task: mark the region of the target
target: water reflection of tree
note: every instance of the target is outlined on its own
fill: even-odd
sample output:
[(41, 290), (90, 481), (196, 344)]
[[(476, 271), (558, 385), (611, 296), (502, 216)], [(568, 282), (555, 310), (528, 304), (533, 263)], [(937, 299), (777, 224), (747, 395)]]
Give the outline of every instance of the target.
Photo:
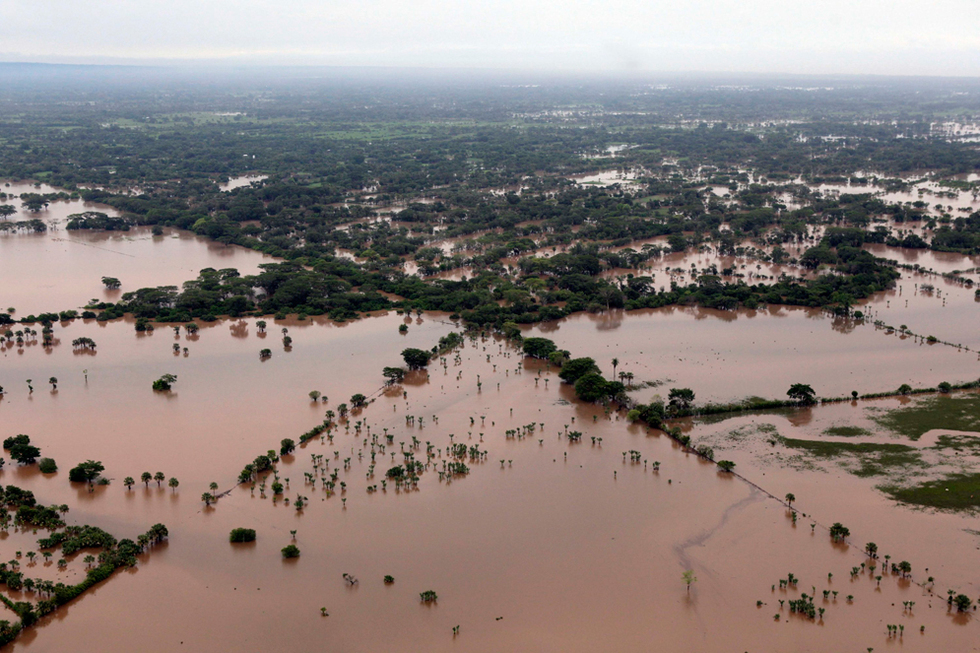
[(602, 331), (611, 331), (619, 328), (622, 324), (625, 311), (620, 309), (616, 309), (594, 314), (588, 314), (589, 319), (594, 322), (597, 330)]
[(248, 334), (248, 324), (243, 320), (241, 320), (236, 323), (229, 325), (229, 327), (232, 337), (237, 338), (247, 338)]
[(836, 317), (832, 320), (831, 325), (833, 330), (843, 334), (847, 334), (852, 332), (858, 323), (858, 321), (849, 317)]

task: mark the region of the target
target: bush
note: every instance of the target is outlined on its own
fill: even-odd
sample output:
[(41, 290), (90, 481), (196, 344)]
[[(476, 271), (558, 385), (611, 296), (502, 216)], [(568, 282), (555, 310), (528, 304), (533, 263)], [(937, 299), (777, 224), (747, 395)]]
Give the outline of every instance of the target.
[(229, 541), (233, 543), (252, 542), (256, 540), (256, 532), (254, 529), (240, 528), (231, 529)]
[(56, 472), (58, 468), (56, 463), (54, 459), (50, 458), (42, 458), (39, 462), (39, 468), (41, 472), (47, 474)]
[(281, 551), (283, 558), (288, 559), (296, 558), (300, 556), (300, 552), (299, 548), (294, 545), (290, 544), (282, 548)]

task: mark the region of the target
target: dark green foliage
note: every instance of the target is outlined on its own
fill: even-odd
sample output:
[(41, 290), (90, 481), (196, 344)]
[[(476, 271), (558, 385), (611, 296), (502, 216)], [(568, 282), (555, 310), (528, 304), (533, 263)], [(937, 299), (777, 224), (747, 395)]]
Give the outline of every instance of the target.
[(606, 381), (599, 373), (588, 373), (578, 378), (575, 382), (574, 386), (577, 397), (583, 401), (592, 402), (597, 402), (612, 399), (625, 392), (625, 388), (621, 383)]
[(386, 384), (390, 385), (402, 382), (406, 373), (402, 368), (392, 367), (383, 367), (383, 375), (386, 380)]
[(40, 448), (29, 444), (15, 444), (10, 449), (10, 455), (11, 459), (21, 464), (34, 464), (40, 455)]
[(431, 355), (429, 352), (415, 348), (407, 348), (402, 351), (402, 356), (407, 366), (412, 370), (424, 368), (428, 365)]
[[(127, 231), (129, 231), (131, 225), (130, 221), (125, 218), (115, 217), (111, 217), (104, 213), (92, 211), (82, 213), (69, 215), (66, 229), (71, 230)], [(107, 284), (106, 288), (118, 288), (120, 285), (111, 286)], [(106, 276), (103, 280), (105, 283)]]
[(600, 371), (593, 358), (584, 357), (569, 360), (563, 364), (558, 376), (565, 382), (573, 384), (580, 378), (588, 374), (599, 374)]
[(292, 544), (282, 547), (281, 551), (283, 558), (286, 559), (296, 558), (300, 556), (300, 552), (299, 548)]
[(787, 393), (790, 399), (797, 401), (801, 405), (811, 405), (816, 403), (815, 393), (812, 387), (806, 384), (796, 383), (791, 386)]
[(32, 506), (36, 505), (36, 500), (32, 491), (25, 490), (13, 485), (7, 485), (2, 494), (4, 503), (9, 506), (17, 507), (22, 506)]
[(173, 384), (176, 380), (178, 376), (171, 374), (164, 374), (152, 383), (152, 389), (155, 391), (162, 392), (171, 390)]
[(280, 454), (282, 457), (291, 453), (295, 450), (295, 443), (292, 439), (286, 438), (281, 441)]
[(831, 538), (835, 541), (841, 541), (849, 537), (850, 533), (849, 529), (841, 524), (840, 522), (836, 522), (830, 527), (829, 531)]
[(40, 472), (48, 474), (57, 472), (57, 465), (53, 458), (41, 458), (38, 464)]
[(256, 532), (254, 529), (242, 528), (236, 528), (231, 530), (229, 538), (230, 542), (234, 543), (251, 542), (256, 540)]
[(558, 350), (553, 341), (545, 338), (533, 337), (523, 340), (522, 348), (525, 355), (535, 358), (547, 359), (549, 355)]
[(68, 526), (62, 531), (54, 533), (47, 538), (38, 539), (38, 547), (42, 549), (54, 548), (60, 545), (64, 556), (69, 556), (84, 548), (99, 548), (107, 550), (111, 549), (117, 544), (117, 540), (112, 535), (97, 527), (86, 525), (82, 526)]
[(971, 599), (967, 595), (963, 594), (959, 594), (953, 599), (953, 603), (956, 607), (958, 612), (968, 612), (971, 608), (973, 603)]
[(690, 388), (671, 388), (668, 395), (668, 404), (674, 414), (684, 413), (690, 409), (695, 399), (695, 393)]
[(19, 435), (8, 437), (3, 442), (3, 448), (7, 450), (11, 449), (14, 445), (23, 445), (30, 444), (30, 437), (25, 434), (19, 434)]
[(85, 462), (80, 463), (69, 471), (69, 480), (73, 482), (93, 482), (105, 468), (99, 461), (94, 461), (90, 460)]

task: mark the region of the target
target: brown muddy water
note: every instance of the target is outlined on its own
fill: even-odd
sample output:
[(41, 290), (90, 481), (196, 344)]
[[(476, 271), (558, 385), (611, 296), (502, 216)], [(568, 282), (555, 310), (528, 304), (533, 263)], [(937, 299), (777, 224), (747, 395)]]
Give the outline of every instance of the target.
[[(138, 336), (130, 323), (73, 323), (55, 331), (62, 344), (47, 352), (36, 346), (7, 350), (0, 359), (0, 382), (8, 391), (0, 407), (1, 437), (25, 432), (62, 467), (53, 477), (6, 466), (0, 479), (33, 490), (44, 503), (69, 503), (68, 523), (90, 523), (127, 537), (163, 521), (172, 535), (133, 571), (120, 573), (21, 636), (12, 650), (62, 651), (79, 641), (100, 642), (112, 650), (203, 651), (248, 649), (366, 651), (386, 649), (492, 651), (810, 651), (883, 649), (894, 644), (913, 651), (970, 650), (980, 639), (974, 618), (949, 615), (942, 598), (948, 586), (976, 593), (976, 552), (945, 533), (961, 527), (943, 517), (897, 509), (872, 489), (851, 483), (802, 479), (794, 469), (758, 470), (741, 457), (749, 479), (775, 494), (794, 490), (800, 507), (822, 525), (845, 520), (856, 544), (875, 539), (887, 554), (912, 562), (915, 582), (936, 576), (936, 598), (917, 585), (886, 574), (879, 588), (867, 572), (851, 580), (848, 570), (866, 560), (855, 546), (833, 545), (822, 526), (810, 531), (808, 518), (793, 526), (787, 508), (751, 485), (677, 448), (669, 439), (577, 401), (551, 370), (492, 340), (471, 341), (395, 388), (379, 393), (382, 366), (399, 364), (402, 347), (428, 347), (454, 327), (443, 317), (386, 314), (351, 323), (271, 322), (263, 338), (252, 320), (209, 323), (191, 340), (166, 328)], [(829, 395), (811, 369), (832, 377), (820, 360), (838, 347), (839, 374), (867, 375), (878, 345), (881, 360), (897, 360), (872, 376), (897, 386), (898, 359), (915, 368), (902, 342), (863, 327), (846, 336), (827, 318), (802, 311), (732, 317), (677, 310), (612, 317), (598, 335), (593, 315), (532, 329), (608, 368), (605, 339), (625, 370), (668, 365), (677, 382), (721, 399), (783, 391), (788, 384), (771, 378), (782, 366)], [(319, 423), (325, 407), (306, 396), (314, 388), (327, 395), (330, 410), (358, 391), (377, 399), (326, 438), (312, 441), (279, 463), (288, 499), (300, 494), (311, 500), (302, 512), (233, 482), (246, 461)], [(425, 460), (428, 442), (435, 449), (416, 491), (381, 486), (385, 469), (400, 462), (415, 437), (415, 459)], [(67, 483), (67, 468), (88, 458), (102, 460), (113, 483), (92, 493)], [(487, 452), (485, 460), (466, 460), (470, 474), (447, 481), (438, 478), (451, 440)], [(332, 496), (304, 481), (304, 473), (316, 474), (310, 456), (318, 454), (348, 487)], [(791, 614), (777, 601), (797, 598), (813, 586), (826, 613), (814, 623)], [(126, 487), (120, 480), (147, 471), (178, 477), (180, 488)], [(32, 533), (12, 533), (0, 540), (0, 560), (30, 549)], [(28, 576), (75, 578), (84, 566), (78, 555), (62, 573), (38, 562)], [(96, 356), (75, 355), (66, 343), (84, 334), (99, 342)], [(227, 532), (237, 526), (257, 529), (257, 543), (231, 546)], [(149, 383), (165, 371), (179, 376), (171, 394), (153, 393)], [(230, 493), (208, 509), (199, 500), (211, 480)], [(301, 557), (284, 563), (278, 550), (290, 542), (293, 529)], [(745, 352), (719, 364), (712, 346)], [(885, 624), (903, 624), (908, 632), (889, 641)], [(788, 572), (800, 578), (799, 588), (778, 589)], [(506, 431), (533, 423), (535, 432), (509, 438)], [(690, 568), (698, 579), (688, 592), (680, 576)], [(437, 591), (436, 604), (420, 604), (419, 592)], [(294, 340), (291, 352), (280, 344), (284, 325)], [(680, 348), (687, 361), (670, 362), (669, 347)], [(36, 380), (59, 377), (57, 393)], [(584, 432), (580, 442), (570, 442), (565, 430)], [(266, 346), (274, 352), (264, 363), (257, 353)], [(909, 537), (929, 527), (936, 536)], [(176, 341), (189, 355), (171, 353)], [(822, 590), (840, 593), (823, 601)]]
[[(21, 207), (20, 194), (28, 192), (51, 193), (59, 190), (45, 185), (37, 188), (30, 184), (6, 182), (11, 186), (0, 186), (3, 191), (17, 196), (6, 201), (21, 210), (11, 217), (10, 222), (38, 218), (47, 224), (49, 230), (41, 234), (18, 232), (0, 233), (0, 309), (16, 308), (15, 317), (81, 307), (90, 300), (118, 301), (124, 292), (150, 286), (177, 285), (196, 278), (202, 268), (237, 268), (243, 275), (258, 272), (258, 265), (276, 261), (272, 257), (237, 246), (219, 244), (189, 232), (166, 228), (161, 236), (154, 236), (149, 227), (135, 227), (127, 231), (65, 230), (69, 215), (86, 211), (99, 211), (114, 217), (120, 215), (111, 207), (79, 200), (55, 201), (40, 212), (26, 212)], [(103, 276), (117, 277), (123, 283), (119, 290), (107, 290), (100, 281)]]
[[(392, 389), (382, 390), (381, 368), (400, 364), (404, 347), (428, 348), (456, 327), (445, 315), (402, 316), (387, 313), (340, 325), (323, 319), (274, 321), (260, 334), (253, 319), (204, 323), (196, 337), (161, 326), (150, 334), (136, 334), (131, 321), (55, 325), (56, 347), (11, 346), (0, 349), (0, 438), (25, 432), (61, 469), (51, 476), (7, 464), (0, 481), (33, 490), (43, 504), (70, 504), (67, 523), (99, 525), (120, 537), (132, 537), (159, 521), (169, 526), (170, 541), (21, 635), (10, 650), (62, 651), (84, 640), (98, 650), (217, 651), (259, 648), (296, 651), (460, 650), (465, 651), (756, 651), (975, 650), (980, 637), (975, 617), (947, 613), (946, 588), (979, 596), (977, 518), (899, 508), (867, 480), (833, 466), (810, 469), (769, 457), (764, 446), (727, 447), (731, 430), (770, 422), (784, 437), (815, 438), (828, 425), (865, 423), (864, 402), (682, 426), (696, 439), (712, 442), (751, 484), (684, 452), (667, 438), (593, 406), (581, 405), (551, 370), (493, 339), (473, 341)], [(643, 401), (672, 387), (692, 387), (700, 402), (783, 396), (790, 383), (808, 382), (823, 396), (978, 378), (978, 354), (915, 341), (871, 326), (803, 309), (727, 312), (675, 307), (650, 312), (585, 314), (527, 329), (579, 354), (593, 356), (609, 377), (613, 357), (645, 387), (632, 394)], [(238, 248), (220, 248), (182, 232), (101, 234), (53, 230), (41, 236), (0, 236), (0, 306), (17, 306), (19, 315), (74, 306), (105, 295), (100, 276), (117, 276), (125, 289), (187, 281), (202, 267), (236, 267), (245, 275), (270, 258)], [(935, 281), (933, 294), (918, 292), (919, 274), (909, 274), (894, 292), (877, 296), (863, 308), (875, 318), (947, 339), (976, 335), (973, 293)], [(309, 442), (279, 464), (288, 499), (309, 498), (303, 511), (234, 483), (244, 463), (313, 427), (356, 392), (376, 400), (326, 437)], [(59, 571), (55, 561), (28, 560), (39, 534), (13, 530), (0, 536), (0, 561), (19, 557), (26, 576), (75, 583), (84, 573), (83, 551)], [(867, 571), (852, 580), (849, 570), (867, 560), (857, 549), (868, 540), (913, 567), (913, 583), (887, 574), (879, 586)], [(403, 490), (382, 479), (412, 446), (421, 461), (430, 442), (434, 455), (416, 490)], [(86, 459), (101, 460), (112, 483), (93, 492), (67, 482), (67, 469)], [(486, 459), (470, 460), (468, 476), (439, 479), (450, 441), (478, 447)], [(808, 622), (778, 604), (812, 589), (826, 614)], [(121, 479), (159, 470), (180, 480), (177, 491), (151, 483), (127, 491)], [(329, 496), (310, 456), (317, 454), (347, 487)], [(824, 527), (837, 520), (851, 527), (853, 546), (832, 545)], [(43, 219), (56, 226), (70, 213), (104, 209), (57, 202)], [(256, 528), (257, 543), (231, 546), (226, 539), (232, 527)], [(768, 496), (795, 492), (803, 516), (794, 527), (787, 507)], [(179, 377), (171, 393), (154, 393), (149, 385), (164, 372)], [(301, 557), (286, 563), (279, 553), (295, 529)], [(75, 353), (70, 341), (85, 335), (99, 343), (96, 354)], [(199, 499), (213, 481), (227, 494), (209, 509)], [(788, 572), (800, 578), (798, 589), (778, 589)], [(902, 638), (888, 638), (886, 623), (906, 626)], [(688, 592), (680, 576), (687, 569), (699, 578)], [(425, 589), (438, 592), (436, 604), (419, 603)], [(37, 600), (30, 592), (6, 592), (13, 600)], [(311, 389), (328, 396), (327, 404), (310, 402)], [(935, 596), (918, 584), (934, 575)], [(293, 347), (283, 348), (281, 328), (288, 328)], [(565, 431), (583, 431), (581, 442), (570, 441)], [(534, 423), (534, 433), (506, 434)], [(57, 392), (43, 380), (58, 377)]]

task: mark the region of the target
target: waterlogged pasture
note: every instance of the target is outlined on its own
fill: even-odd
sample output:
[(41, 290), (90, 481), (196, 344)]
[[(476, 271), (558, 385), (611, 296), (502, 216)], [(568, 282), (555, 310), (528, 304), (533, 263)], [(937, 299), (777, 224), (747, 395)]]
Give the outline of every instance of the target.
[[(859, 476), (831, 486), (784, 465), (757, 466), (737, 450), (725, 454), (761, 490), (682, 450), (663, 434), (627, 422), (624, 415), (579, 403), (551, 369), (493, 338), (472, 340), (391, 389), (381, 389), (381, 367), (399, 364), (403, 347), (427, 348), (456, 327), (444, 315), (402, 316), (391, 313), (350, 323), (275, 321), (261, 335), (253, 319), (204, 324), (194, 337), (163, 327), (139, 336), (128, 322), (77, 322), (55, 329), (61, 344), (47, 352), (38, 346), (7, 349), (2, 360), (4, 437), (24, 431), (62, 467), (53, 477), (7, 466), (0, 477), (34, 491), (42, 503), (71, 503), (68, 523), (90, 523), (125, 537), (164, 521), (172, 534), (132, 572), (119, 574), (21, 636), (13, 649), (56, 650), (79, 638), (109, 637), (121, 647), (153, 650), (273, 647), (288, 639), (295, 647), (369, 651), (387, 646), (393, 631), (410, 648), (434, 650), (594, 650), (597, 645), (626, 650), (719, 650), (820, 650), (887, 645), (884, 623), (905, 624), (904, 646), (912, 650), (962, 649), (975, 639), (975, 622), (946, 614), (945, 587), (977, 593), (969, 568), (976, 551), (959, 516), (896, 509)], [(277, 466), (285, 494), (274, 502), (270, 476), (253, 489), (235, 482), (244, 463), (309, 429), (359, 391), (375, 400), (332, 431), (301, 446)], [(635, 334), (654, 331), (647, 315), (623, 315), (621, 328), (562, 342), (575, 317), (547, 335), (579, 355), (594, 355), (605, 369), (608, 355), (588, 349), (605, 338), (622, 343), (620, 370), (662, 357), (629, 350)], [(868, 539), (912, 565), (916, 583), (934, 575), (936, 594), (891, 574), (879, 586), (868, 571), (851, 578), (850, 569), (867, 560), (858, 547)], [(770, 392), (765, 375), (747, 370), (725, 391), (710, 369), (670, 384), (714, 389), (719, 400)], [(88, 458), (102, 460), (112, 484), (90, 491), (68, 483), (65, 469)], [(397, 487), (384, 471), (407, 460), (429, 462), (416, 487)], [(809, 592), (815, 586), (823, 620), (808, 621), (778, 604)], [(837, 520), (850, 525), (854, 547), (832, 544), (825, 527)], [(180, 478), (179, 489), (137, 481), (144, 469)], [(768, 495), (795, 491), (802, 516), (794, 526), (789, 509)], [(232, 546), (226, 539), (232, 527), (255, 528), (256, 543)], [(76, 355), (67, 344), (82, 335), (99, 342), (96, 355)], [(154, 393), (149, 383), (166, 371), (179, 377), (171, 393)], [(1, 549), (28, 550), (30, 533), (11, 533)], [(804, 355), (817, 359), (820, 339), (797, 336)], [(199, 500), (212, 481), (224, 495), (210, 508)], [(828, 318), (809, 316), (782, 330), (818, 323), (836, 336)], [(60, 378), (56, 393), (39, 381), (31, 395), (22, 379)], [(278, 550), (292, 542), (302, 550), (299, 559), (284, 562)], [(785, 412), (790, 422), (842, 406)], [(468, 474), (439, 476), (446, 462), (466, 464)], [(324, 481), (334, 472), (347, 487), (327, 491)], [(420, 604), (419, 593), (431, 589), (439, 595), (435, 604)], [(687, 592), (680, 576), (690, 568), (698, 579)], [(777, 587), (789, 572), (800, 579), (798, 587)], [(329, 397), (325, 406), (306, 396), (314, 388)], [(892, 346), (901, 343), (869, 328), (865, 332)], [(452, 443), (466, 445), (462, 458), (449, 455)], [(77, 556), (58, 577), (83, 568)], [(281, 345), (283, 327), (293, 339), (290, 352)], [(138, 478), (132, 491), (121, 483), (125, 475)], [(147, 595), (157, 602), (149, 615), (144, 607)], [(911, 615), (901, 607), (908, 600), (917, 602)], [(302, 512), (294, 507), (296, 496), (306, 497)], [(909, 542), (909, 528), (924, 535)]]

